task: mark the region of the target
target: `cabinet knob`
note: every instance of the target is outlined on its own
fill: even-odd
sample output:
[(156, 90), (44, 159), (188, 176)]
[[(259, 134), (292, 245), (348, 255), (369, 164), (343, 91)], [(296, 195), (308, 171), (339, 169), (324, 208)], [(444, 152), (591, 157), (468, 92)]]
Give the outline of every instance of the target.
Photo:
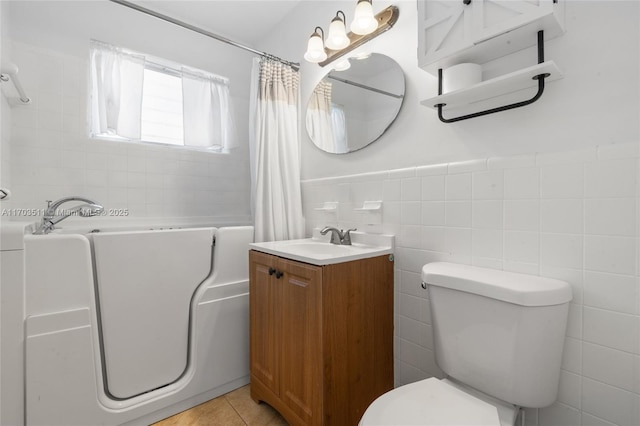
[(283, 275), (283, 272), (279, 271), (277, 271), (275, 272), (276, 276), (276, 279), (280, 279)]
[(268, 272), (270, 276), (274, 274), (275, 272), (276, 274), (276, 269), (275, 269), (271, 267), (269, 267)]

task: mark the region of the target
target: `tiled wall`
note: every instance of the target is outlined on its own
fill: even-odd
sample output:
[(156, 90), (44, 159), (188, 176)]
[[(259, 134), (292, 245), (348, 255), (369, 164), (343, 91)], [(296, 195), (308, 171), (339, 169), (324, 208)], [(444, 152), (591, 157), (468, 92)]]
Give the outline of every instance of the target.
[[(420, 286), (422, 265), (432, 261), (448, 261), (558, 278), (572, 283), (574, 297), (571, 305), (561, 375), (558, 402), (549, 408), (527, 411), (527, 423), (533, 425), (640, 425), (640, 278), (638, 153), (639, 143), (603, 146), (583, 151), (483, 159), (467, 162), (433, 165), (376, 173), (303, 181), (303, 196), (308, 230), (328, 224), (396, 234), (395, 352), (397, 385), (443, 374), (435, 364), (427, 294)], [(357, 213), (353, 210), (369, 200), (383, 200), (381, 213)], [(339, 201), (337, 214), (316, 210), (326, 201)]]
[(108, 209), (128, 209), (129, 217), (235, 217), (250, 221), (249, 200), (250, 189), (246, 138), (240, 142), (242, 146), (229, 154), (217, 154), (165, 146), (104, 141), (89, 138), (86, 126), (87, 61), (79, 58), (13, 41), (11, 58), (20, 68), (20, 77), (26, 91), (33, 101), (31, 105), (11, 107), (11, 120), (3, 119), (3, 124), (10, 124), (9, 148), (2, 150), (2, 166), (10, 165), (10, 182), (14, 200), (3, 203), (2, 208), (43, 208), (45, 201), (71, 195), (82, 195), (100, 202)]
[[(10, 165), (9, 161), (10, 153), (10, 144), (9, 144), (11, 128), (10, 121), (11, 113), (11, 109), (5, 97), (0, 96), (0, 153), (3, 155), (0, 155), (0, 181), (3, 188), (8, 188), (10, 185)], [(0, 221), (2, 220), (2, 216), (0, 214)]]

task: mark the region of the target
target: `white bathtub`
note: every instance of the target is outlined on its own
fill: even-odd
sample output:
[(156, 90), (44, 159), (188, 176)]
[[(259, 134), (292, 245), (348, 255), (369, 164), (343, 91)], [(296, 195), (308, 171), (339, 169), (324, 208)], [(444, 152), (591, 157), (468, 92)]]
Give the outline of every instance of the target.
[[(247, 250), (253, 236), (253, 227), (225, 227), (176, 230), (101, 232), (95, 235), (83, 230), (67, 230), (46, 235), (25, 235), (24, 240), (24, 412), (26, 425), (146, 425), (244, 385), (249, 381), (248, 312), (248, 279)], [(11, 397), (5, 393), (6, 382), (2, 394), (4, 412)], [(8, 314), (3, 304), (3, 318)]]

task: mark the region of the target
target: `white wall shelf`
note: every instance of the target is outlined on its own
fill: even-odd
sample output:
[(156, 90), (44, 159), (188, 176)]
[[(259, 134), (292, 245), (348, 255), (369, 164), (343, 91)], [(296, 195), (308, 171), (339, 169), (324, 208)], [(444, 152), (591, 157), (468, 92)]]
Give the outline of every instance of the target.
[(362, 208), (355, 208), (354, 210), (357, 212), (374, 212), (381, 211), (383, 202), (381, 201), (365, 201)]
[[(537, 32), (538, 58), (537, 65), (522, 69), (469, 87), (444, 94), (442, 90), (443, 86), (443, 69), (438, 69), (438, 96), (433, 99), (427, 99), (421, 104), (437, 109), (440, 121), (444, 123), (451, 123), (505, 111), (526, 106), (535, 102), (543, 95), (545, 88), (545, 81), (553, 74), (559, 78), (562, 74), (552, 61), (545, 62), (544, 55), (544, 30)], [(448, 110), (469, 105), (474, 103), (521, 90), (527, 88), (530, 82), (537, 84), (538, 89), (535, 95), (529, 99), (454, 117), (444, 117), (444, 109), (446, 105)]]
[(313, 209), (317, 211), (330, 212), (337, 212), (338, 206), (338, 202), (324, 202), (322, 207), (317, 208)]
[[(418, 0), (418, 63), (422, 69), (438, 76), (438, 97), (424, 100), (421, 104), (438, 110), (438, 118), (445, 123), (451, 123), (527, 106), (537, 101), (544, 93), (545, 83), (559, 77), (560, 73), (554, 63), (544, 61), (544, 42), (564, 33), (564, 1), (554, 0), (517, 0), (497, 2), (493, 0)], [(444, 94), (442, 90), (443, 71), (459, 64), (468, 63), (482, 65), (534, 45), (538, 47), (538, 65), (512, 73), (463, 89)], [(537, 94), (529, 99), (464, 115), (445, 117), (442, 111), (448, 111), (524, 89), (532, 85), (538, 85)]]
[(553, 61), (547, 61), (542, 63), (485, 81), (473, 86), (467, 88), (454, 91), (423, 100), (421, 104), (430, 108), (437, 110), (437, 104), (446, 104), (445, 110), (452, 109), (469, 105), (479, 101), (485, 100), (521, 90), (537, 86), (538, 82), (534, 77), (541, 74), (551, 74), (546, 78), (546, 82), (553, 81), (562, 78), (562, 74), (560, 70)]
[(373, 201), (364, 201), (361, 208), (354, 208), (354, 212), (358, 214), (360, 221), (368, 225), (376, 225), (382, 223), (382, 211), (383, 201), (379, 200)]

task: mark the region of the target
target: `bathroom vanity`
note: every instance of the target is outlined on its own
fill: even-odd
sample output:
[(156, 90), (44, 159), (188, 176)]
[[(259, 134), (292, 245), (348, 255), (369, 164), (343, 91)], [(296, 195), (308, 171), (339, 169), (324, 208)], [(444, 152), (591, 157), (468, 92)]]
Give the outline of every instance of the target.
[[(328, 260), (309, 260), (318, 264), (287, 258), (286, 254), (260, 246), (276, 243), (254, 243), (249, 255), (250, 265), (250, 348), (251, 396), (256, 401), (264, 401), (280, 412), (291, 425), (356, 425), (369, 404), (380, 395), (393, 388), (393, 256), (388, 249), (384, 254), (369, 253), (370, 257), (328, 264), (321, 264), (335, 261), (335, 257), (328, 256)], [(334, 250), (342, 252), (353, 251), (352, 246), (338, 246)], [(320, 250), (330, 251), (334, 249), (326, 241)]]

